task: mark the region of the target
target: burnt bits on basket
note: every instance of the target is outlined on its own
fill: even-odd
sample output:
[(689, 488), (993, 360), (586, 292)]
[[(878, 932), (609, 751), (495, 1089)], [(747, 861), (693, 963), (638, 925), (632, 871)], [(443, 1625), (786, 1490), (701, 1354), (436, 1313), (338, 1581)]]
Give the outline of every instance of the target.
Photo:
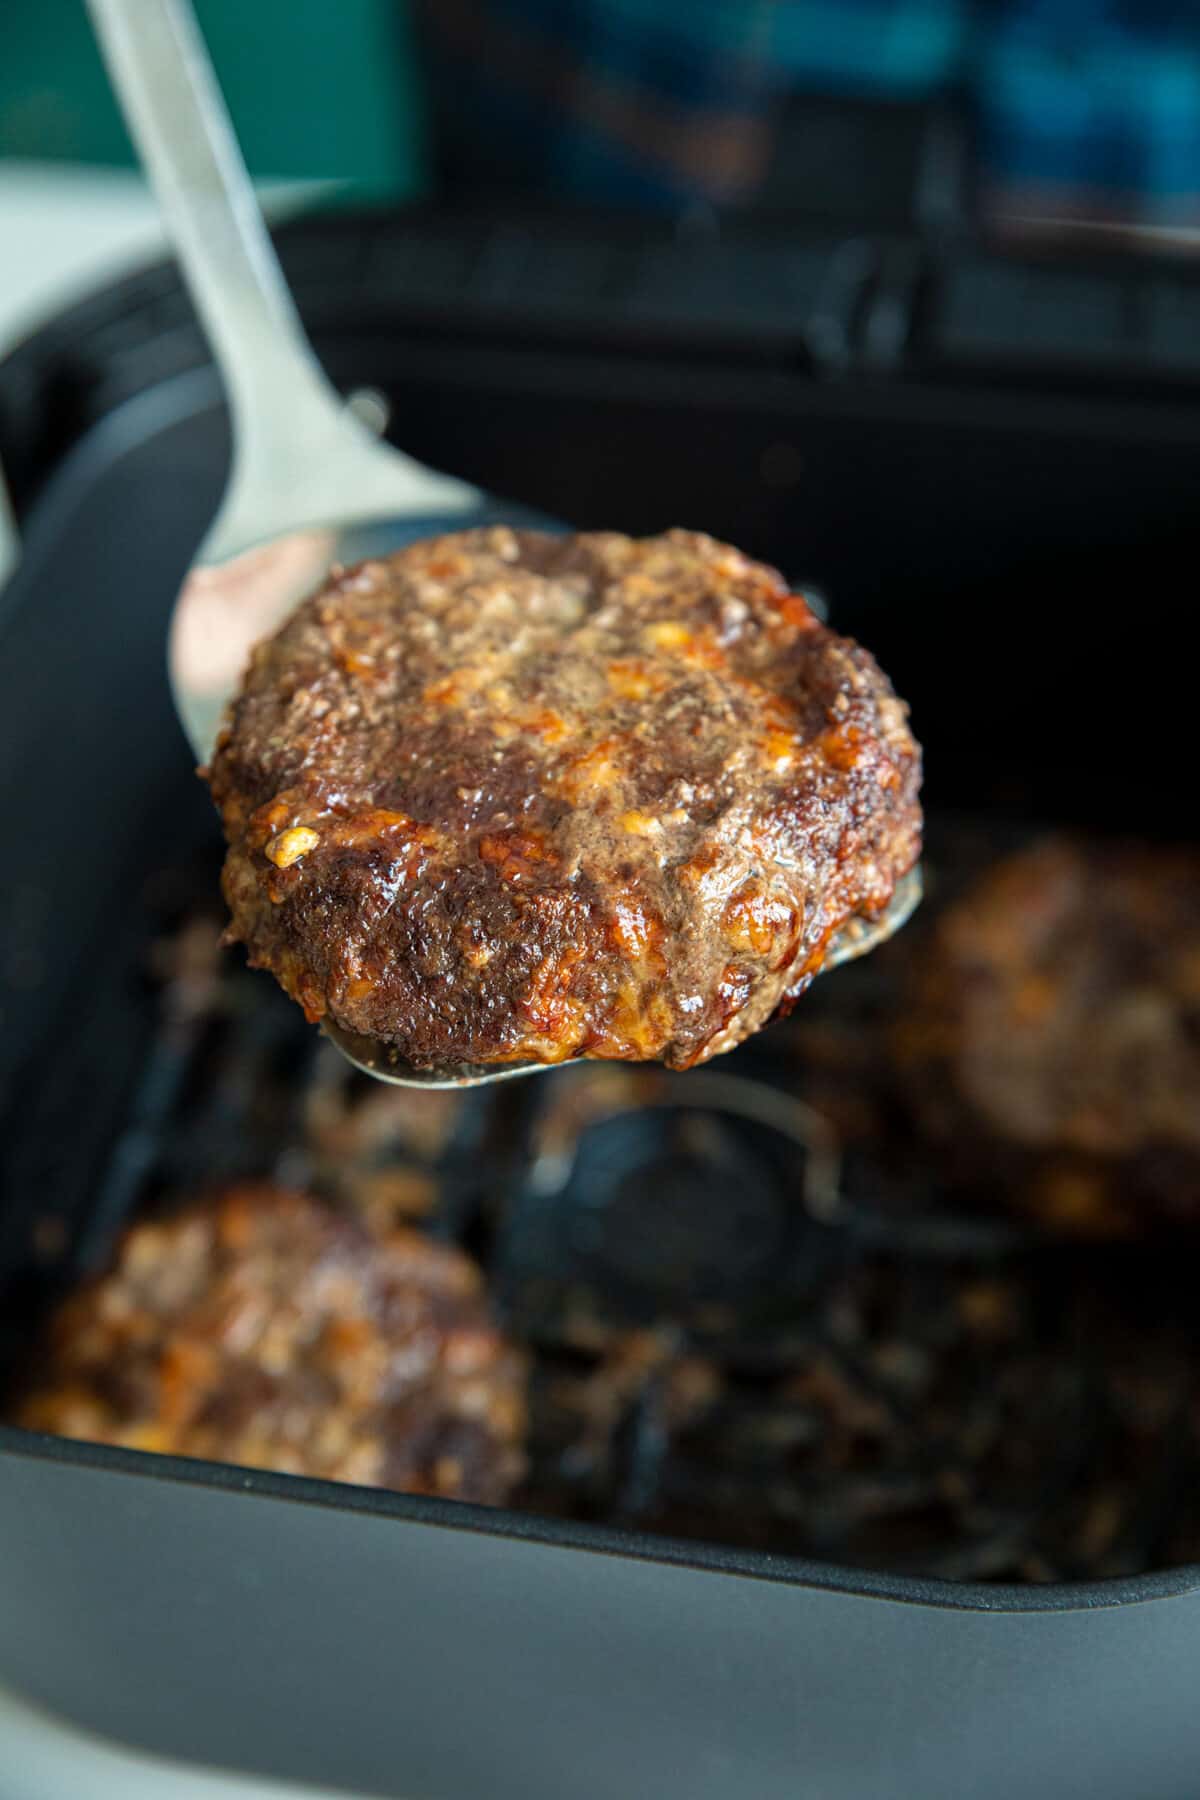
[(1124, 1317), (1111, 1274), (1028, 1265), (950, 1264), (870, 1257), (832, 1282), (798, 1335), (772, 1363), (709, 1347), (663, 1366), (640, 1433), (650, 1448), (651, 1476), (636, 1504), (636, 1522), (657, 1530), (818, 1557), (822, 1560), (964, 1580), (1055, 1581), (1123, 1574), (1178, 1559), (1173, 1536), (1193, 1513), (1198, 1444), (1191, 1417), (1197, 1385), (1195, 1345), (1183, 1323)]
[(208, 773), (230, 846), (223, 876), (232, 934), (310, 1016), (390, 1044), (412, 1064), (554, 1062), (581, 1055), (691, 1065), (730, 1047), (805, 990), (841, 927), (880, 915), (920, 851), (919, 756), (903, 706), (868, 652), (829, 630), (776, 573), (701, 534), (679, 531), (639, 541), (611, 532), (562, 538), (495, 527), (439, 538), (336, 575), (255, 653)]
[(945, 1181), (1006, 1196), (1051, 1228), (1097, 1233), (1200, 1218), (1200, 855), (1191, 850), (1076, 842), (1056, 837), (997, 863), (937, 919), (894, 1031), (895, 1054), (915, 1117)]
[(16, 1423), (60, 1435), (361, 1484), (491, 1503), (503, 1502), (523, 1470), (526, 1365), (491, 1323), (480, 1272), (464, 1254), (408, 1230), (373, 1239), (353, 1220), (298, 1192), (262, 1185), (234, 1187), (162, 1220), (146, 1220), (126, 1232), (112, 1269), (64, 1303), (50, 1324), (46, 1356), (15, 1412)]
[(530, 1478), (518, 1497), (533, 1510), (609, 1520), (656, 1533), (956, 1580), (1040, 1582), (1123, 1574), (1175, 1560), (1197, 1494), (1199, 1369), (1187, 1276), (1171, 1281), (1161, 1248), (1057, 1243), (1031, 1230), (996, 1231), (929, 1185), (925, 1213), (855, 1205), (830, 1212), (828, 1153), (809, 1112), (743, 1060), (738, 1077), (590, 1067), (570, 1071), (538, 1095), (523, 1183), (507, 1207), (491, 1269), (517, 1331), (533, 1345)]
[(401, 1087), (379, 1082), (356, 1070), (326, 1042), (319, 1043), (304, 1094), (302, 1127), (305, 1161), (319, 1190), (332, 1196), (376, 1234), (411, 1222), (446, 1221), (467, 1182), (478, 1178), (478, 1144), (487, 1111), (482, 1095), (476, 1105), (461, 1091)]

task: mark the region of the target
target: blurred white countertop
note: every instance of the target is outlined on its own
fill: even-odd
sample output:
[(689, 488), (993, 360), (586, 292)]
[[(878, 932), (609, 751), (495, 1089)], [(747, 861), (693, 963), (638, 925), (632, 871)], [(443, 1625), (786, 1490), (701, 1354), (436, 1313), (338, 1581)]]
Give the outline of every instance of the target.
[(141, 175), (128, 171), (6, 161), (0, 164), (0, 356), (54, 311), (163, 251), (165, 240), (153, 201)]

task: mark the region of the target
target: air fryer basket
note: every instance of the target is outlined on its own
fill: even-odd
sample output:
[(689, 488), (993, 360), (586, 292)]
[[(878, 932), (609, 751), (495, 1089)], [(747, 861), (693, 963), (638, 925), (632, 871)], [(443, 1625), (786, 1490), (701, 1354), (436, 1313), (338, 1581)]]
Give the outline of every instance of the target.
[[(787, 1310), (843, 1260), (881, 1254), (925, 1303), (956, 1256), (989, 1267), (1026, 1251), (1003, 1233), (863, 1243), (880, 1222), (821, 1219), (822, 1150), (795, 1109), (747, 1135), (739, 1109), (788, 1090), (786, 1028), (699, 1076), (720, 1126), (698, 1153), (739, 1193), (734, 1226), (713, 1203), (696, 1231), (658, 1185), (654, 1231), (641, 1230), (627, 1183), (613, 1206), (612, 1166), (648, 1153), (632, 1140), (687, 1090), (641, 1094), (604, 1138), (600, 1175), (583, 1158), (538, 1185), (528, 1169), (569, 1089), (589, 1107), (587, 1070), (536, 1083), (502, 1115), (472, 1114), (436, 1170), (441, 1202), (430, 1225), (467, 1241), (553, 1378), (621, 1333), (639, 1332), (643, 1362), (608, 1452), (564, 1480), (549, 1443), (523, 1512), (500, 1513), (0, 1433), (0, 1676), (80, 1722), (160, 1751), (383, 1793), (785, 1795), (1193, 1795), (1200, 1766), (1192, 1671), (1200, 1645), (1200, 1599), (1193, 1567), (1087, 1584), (1010, 1588), (1012, 1517), (940, 1565), (924, 1546), (908, 1578), (894, 1549), (813, 1563), (780, 1554), (779, 1521), (722, 1532), (760, 1488), (755, 1465), (714, 1512), (703, 1443), (680, 1457), (663, 1428), (664, 1368), (742, 1325), (737, 1379), (767, 1399), (782, 1350), (758, 1317), (764, 1267), (784, 1268)], [(437, 324), (386, 284), (407, 240), (382, 224), (297, 232), (292, 273), (337, 378), (386, 388), (407, 447), (580, 524), (703, 524), (824, 590), (840, 628), (861, 631), (909, 698), (927, 751), (936, 861), (958, 857), (955, 815), (995, 844), (1001, 819), (1191, 836), (1190, 671), (1177, 649), (1179, 570), (1194, 558), (1200, 411), (1120, 371), (1105, 391), (1081, 391), (1078, 369), (1007, 383), (937, 364), (935, 267), (894, 367), (874, 367), (857, 336), (874, 303), (869, 246), (846, 297), (843, 246), (816, 246), (821, 306), (845, 305), (845, 353), (821, 370), (818, 331), (745, 342), (702, 321), (683, 348), (590, 321), (544, 349), (545, 326), (495, 307)], [(154, 274), (19, 352), (0, 391), (0, 437), (29, 446), (35, 395), (71, 445), (48, 481), (29, 457), (25, 564), (0, 603), (0, 817), (4, 822), (0, 1355), (15, 1369), (56, 1287), (104, 1256), (129, 1208), (195, 1182), (273, 1164), (314, 1046), (264, 978), (231, 974), (259, 998), (236, 1029), (181, 1018), (146, 978), (147, 950), (208, 902), (216, 831), (171, 715), (161, 660), (166, 609), (221, 484), (224, 421), (170, 280)], [(1147, 1283), (1136, 1256), (1080, 1252), (1097, 1293)], [(1162, 1519), (1134, 1508), (1123, 1566), (1151, 1563)], [(597, 1241), (571, 1228), (602, 1175), (615, 1228)], [(772, 1185), (780, 1159), (814, 1189), (812, 1210), (779, 1211)], [(1187, 1477), (1165, 1440), (1146, 1495)], [(1152, 1276), (1147, 1314), (1187, 1304)]]

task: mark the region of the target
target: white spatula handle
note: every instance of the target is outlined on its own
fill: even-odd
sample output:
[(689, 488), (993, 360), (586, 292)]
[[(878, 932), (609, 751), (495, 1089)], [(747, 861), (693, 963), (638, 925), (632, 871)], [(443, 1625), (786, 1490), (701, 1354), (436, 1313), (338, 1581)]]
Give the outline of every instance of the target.
[(205, 47), (188, 0), (87, 0), (108, 69), (226, 386), (233, 419), (236, 449), (233, 479), (205, 556), (230, 551), (256, 529), (265, 534), (328, 511), (337, 517), (354, 507), (452, 507), (477, 501), (475, 491), (381, 449), (329, 384), (308, 343), (274, 251)]

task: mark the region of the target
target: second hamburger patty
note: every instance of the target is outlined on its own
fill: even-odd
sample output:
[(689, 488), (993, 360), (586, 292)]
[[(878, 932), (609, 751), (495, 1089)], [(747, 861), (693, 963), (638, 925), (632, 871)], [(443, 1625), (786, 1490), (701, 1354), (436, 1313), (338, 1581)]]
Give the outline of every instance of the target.
[(916, 1070), (916, 1091), (932, 1126), (969, 1114), (975, 1126), (1034, 1149), (1060, 1148), (1113, 1157), (1133, 1155), (1153, 1144), (1173, 1144), (1200, 1158), (1200, 858), (1192, 850), (1047, 838), (994, 865), (940, 920), (932, 944), (918, 966), (913, 998), (896, 1030), (905, 1067)]
[(1195, 1220), (1200, 1212), (1200, 858), (1193, 849), (1049, 837), (997, 862), (942, 914), (913, 967), (907, 1000), (892, 1030), (898, 1067), (923, 1138), (939, 1148), (948, 1179), (1012, 1197), (1055, 1228), (1105, 1233), (1152, 1221)]
[(230, 846), (223, 879), (235, 936), (315, 1018), (392, 1043), (411, 1063), (557, 1061), (579, 1055), (694, 1064), (737, 1042), (801, 992), (819, 968), (831, 937), (854, 915), (877, 916), (920, 851), (919, 756), (902, 704), (868, 652), (828, 630), (774, 572), (701, 534), (679, 531), (640, 541), (607, 532), (560, 538), (498, 527), (445, 536), (336, 575), (255, 653), (208, 774)]

